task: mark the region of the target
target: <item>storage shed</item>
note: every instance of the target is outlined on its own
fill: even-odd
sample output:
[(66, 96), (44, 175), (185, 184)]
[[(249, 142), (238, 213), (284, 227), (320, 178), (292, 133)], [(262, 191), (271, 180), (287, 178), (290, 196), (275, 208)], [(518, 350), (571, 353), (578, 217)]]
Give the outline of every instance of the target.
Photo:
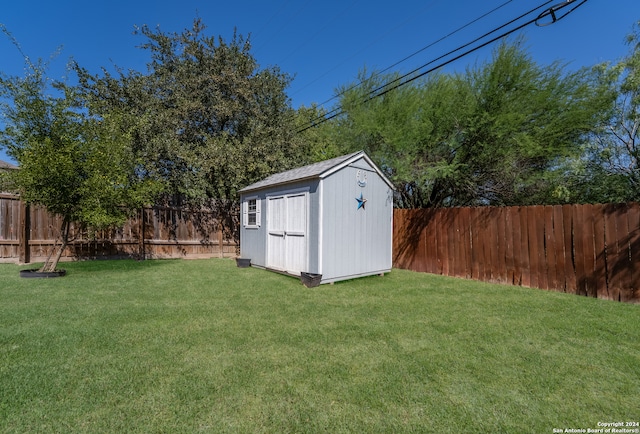
[(365, 153), (361, 151), (347, 155), (276, 174), (240, 190), (241, 210), (240, 249), (242, 258), (251, 259), (251, 265), (294, 275), (307, 274), (318, 275), (319, 283), (324, 283), (389, 272), (392, 266), (393, 185)]

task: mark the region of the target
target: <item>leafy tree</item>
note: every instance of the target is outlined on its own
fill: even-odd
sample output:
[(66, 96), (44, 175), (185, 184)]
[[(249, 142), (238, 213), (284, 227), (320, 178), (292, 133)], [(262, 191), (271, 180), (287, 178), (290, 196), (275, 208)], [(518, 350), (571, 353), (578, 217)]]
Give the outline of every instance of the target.
[(600, 80), (617, 96), (607, 119), (603, 126), (595, 131), (590, 142), (585, 146), (585, 155), (580, 159), (573, 162), (573, 169), (570, 174), (575, 183), (569, 194), (579, 200), (590, 202), (609, 202), (640, 201), (640, 21), (634, 27), (627, 39), (630, 50), (628, 55), (615, 65), (599, 65), (594, 68), (599, 74)]
[(59, 231), (60, 243), (53, 248), (41, 271), (54, 271), (62, 253), (68, 245), (71, 223), (96, 228), (103, 228), (122, 223), (126, 217), (127, 210), (142, 205), (153, 192), (153, 186), (138, 179), (133, 170), (135, 165), (130, 146), (131, 137), (120, 129), (121, 118), (115, 112), (99, 118), (90, 114), (75, 88), (59, 82), (53, 83), (46, 77), (46, 65), (41, 61), (35, 64), (28, 60), (26, 77), (10, 77), (2, 75), (0, 79), (1, 112), (4, 124), (0, 134), (0, 144), (19, 164), (19, 170), (10, 172), (11, 181), (25, 202), (45, 206), (49, 212), (60, 215), (62, 222)]
[(364, 149), (376, 160), (392, 181), (396, 184), (398, 195), (397, 205), (401, 207), (421, 207), (430, 206), (430, 195), (439, 190), (438, 184), (452, 175), (455, 163), (447, 159), (448, 148), (460, 125), (455, 111), (469, 107), (467, 100), (470, 95), (466, 88), (458, 88), (454, 79), (445, 75), (435, 74), (413, 86), (403, 86), (380, 97), (369, 99), (372, 93), (397, 79), (397, 75), (367, 77), (363, 74), (360, 78), (362, 85), (343, 92), (341, 104), (346, 114), (337, 121), (338, 136), (345, 151)]
[(374, 98), (386, 84), (397, 79), (397, 75), (360, 77), (364, 84), (345, 91), (340, 103), (347, 113), (337, 123), (344, 139), (343, 148), (365, 148), (379, 161), (397, 186), (399, 194), (397, 205), (403, 207), (419, 207), (548, 203), (560, 200), (554, 193), (563, 182), (560, 169), (566, 160), (578, 154), (589, 133), (597, 126), (610, 103), (610, 96), (590, 69), (568, 74), (558, 63), (543, 67), (536, 64), (522, 47), (522, 39), (511, 43), (505, 42), (496, 49), (491, 62), (475, 66), (460, 74), (437, 73)]
[(131, 125), (135, 152), (143, 162), (137, 171), (148, 178), (161, 180), (169, 192), (190, 200), (209, 198), (233, 201), (237, 199), (237, 190), (272, 173), (294, 166), (303, 158), (301, 145), (295, 137), (294, 112), (285, 91), (291, 78), (274, 67), (261, 69), (251, 53), (249, 40), (235, 34), (230, 42), (205, 35), (205, 25), (197, 18), (191, 28), (179, 33), (166, 33), (143, 26), (136, 31), (147, 40), (140, 47), (149, 52), (151, 57), (146, 73), (119, 70), (115, 75), (103, 70), (102, 75), (92, 75), (80, 66), (76, 67), (84, 93), (103, 112), (126, 112), (133, 121)]
[(313, 163), (337, 157), (343, 154), (343, 151), (339, 145), (339, 141), (335, 138), (336, 130), (331, 125), (323, 120), (327, 115), (327, 111), (313, 104), (309, 107), (301, 106), (296, 110), (295, 123), (297, 134), (296, 138), (301, 144), (303, 157), (300, 162), (300, 165)]

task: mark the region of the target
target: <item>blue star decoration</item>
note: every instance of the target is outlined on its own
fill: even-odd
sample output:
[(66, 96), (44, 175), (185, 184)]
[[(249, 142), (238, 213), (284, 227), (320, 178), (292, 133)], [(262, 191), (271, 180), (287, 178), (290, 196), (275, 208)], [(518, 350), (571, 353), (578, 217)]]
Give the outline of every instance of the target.
[(367, 199), (364, 199), (362, 193), (361, 194), (359, 198), (356, 198), (357, 203), (358, 201), (358, 205), (357, 209), (361, 209), (359, 208), (365, 209), (365, 204), (367, 201)]

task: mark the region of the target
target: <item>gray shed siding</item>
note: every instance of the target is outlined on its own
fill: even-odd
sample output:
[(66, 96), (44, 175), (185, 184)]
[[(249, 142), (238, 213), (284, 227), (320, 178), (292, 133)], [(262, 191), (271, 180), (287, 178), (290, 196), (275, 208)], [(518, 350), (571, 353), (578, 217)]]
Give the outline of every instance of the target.
[(268, 197), (303, 190), (308, 190), (307, 213), (308, 217), (307, 234), (307, 254), (309, 266), (308, 272), (317, 273), (319, 235), (318, 234), (319, 220), (319, 205), (318, 192), (320, 179), (307, 180), (309, 181), (295, 182), (284, 185), (272, 187), (246, 193), (241, 195), (241, 206), (244, 206), (244, 201), (249, 198), (256, 198), (260, 201), (261, 213), (260, 226), (256, 228), (246, 228), (241, 221), (240, 236), (241, 257), (251, 259), (252, 266), (267, 267), (267, 237)]
[[(364, 160), (360, 160), (332, 174), (323, 180), (322, 191), (323, 204), (322, 209), (322, 282), (328, 282), (353, 277), (383, 273), (391, 270), (392, 262), (392, 225), (393, 207), (392, 192), (389, 187)], [(358, 170), (367, 170), (367, 183), (365, 187), (358, 186), (356, 176)], [(366, 201), (364, 209), (358, 209), (357, 199), (361, 193)]]
[[(322, 284), (358, 277), (389, 272), (392, 266), (392, 245), (393, 187), (375, 166), (371, 165), (366, 154), (360, 152), (273, 175), (241, 190), (241, 202), (243, 211), (247, 199), (256, 198), (260, 204), (260, 226), (255, 228), (246, 227), (242, 221), (240, 230), (241, 256), (251, 260), (252, 265), (267, 268), (271, 267), (292, 272), (303, 271), (322, 275)], [(288, 216), (294, 216), (294, 222), (290, 228), (281, 229), (283, 211)], [(299, 243), (299, 227), (306, 225), (304, 246)], [(305, 191), (306, 207), (301, 208), (300, 191)], [(273, 235), (269, 235), (270, 215), (273, 219)], [(358, 207), (360, 194), (366, 202), (364, 207)], [(306, 223), (303, 222), (302, 209), (306, 215)], [(304, 256), (306, 261), (295, 261)], [(275, 213), (270, 214), (270, 205)]]

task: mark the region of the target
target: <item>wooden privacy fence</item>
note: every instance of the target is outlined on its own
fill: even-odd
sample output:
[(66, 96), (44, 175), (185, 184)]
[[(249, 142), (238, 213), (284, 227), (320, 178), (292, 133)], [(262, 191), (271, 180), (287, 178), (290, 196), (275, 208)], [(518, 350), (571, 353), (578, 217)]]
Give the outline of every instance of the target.
[(592, 297), (638, 303), (640, 299), (640, 203), (623, 204), (511, 207), (488, 207), (410, 210), (394, 210), (394, 267), (445, 275), (559, 291)]
[[(63, 255), (63, 259), (80, 258), (116, 258), (129, 257), (141, 259), (148, 258), (168, 258), (231, 257), (236, 256), (237, 236), (235, 212), (233, 216), (224, 216), (220, 210), (191, 210), (182, 208), (157, 206), (141, 209), (121, 227), (110, 230), (91, 232), (72, 226), (70, 236), (72, 240)], [(62, 217), (49, 214), (43, 207), (28, 206), (15, 195), (0, 194), (0, 262), (17, 262), (26, 263), (40, 261), (45, 259), (57, 237)]]

